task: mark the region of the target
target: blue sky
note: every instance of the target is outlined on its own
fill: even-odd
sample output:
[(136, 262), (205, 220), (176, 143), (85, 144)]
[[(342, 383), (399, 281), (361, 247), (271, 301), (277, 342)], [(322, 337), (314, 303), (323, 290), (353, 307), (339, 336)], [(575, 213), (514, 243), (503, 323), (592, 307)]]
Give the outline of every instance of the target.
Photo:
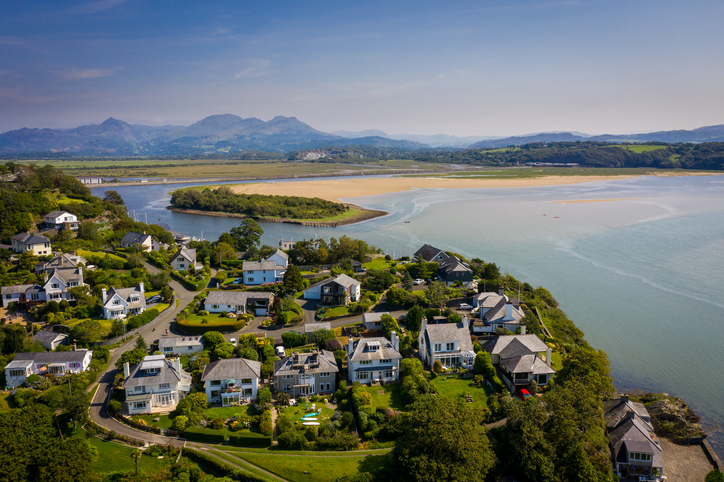
[(133, 123), (187, 125), (209, 115), (227, 113), (267, 120), (277, 115), (294, 116), (322, 131), (380, 129), (392, 134), (510, 135), (559, 130), (573, 130), (595, 134), (684, 129), (724, 123), (724, 36), (719, 25), (724, 13), (722, 0), (669, 1), (665, 0), (551, 0), (469, 1), (263, 2), (237, 1), (227, 2), (112, 0), (77, 2), (39, 0), (31, 2), (4, 2), (0, 17), (0, 132), (23, 127), (67, 127), (100, 122), (111, 116)]

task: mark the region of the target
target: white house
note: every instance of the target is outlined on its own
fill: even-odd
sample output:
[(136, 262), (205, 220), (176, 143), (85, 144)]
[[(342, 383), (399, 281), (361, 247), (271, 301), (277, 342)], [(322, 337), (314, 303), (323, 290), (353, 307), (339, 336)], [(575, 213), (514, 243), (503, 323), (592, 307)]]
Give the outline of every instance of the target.
[(76, 179), (82, 183), (87, 185), (90, 184), (100, 184), (104, 182), (102, 177), (95, 176), (86, 176), (82, 177), (77, 177)]
[(48, 228), (59, 230), (68, 229), (74, 231), (78, 229), (79, 223), (76, 215), (63, 211), (52, 211), (44, 216), (44, 225)]
[(192, 268), (197, 269), (203, 268), (196, 265), (196, 250), (182, 246), (172, 257), (170, 261), (172, 268), (177, 271), (184, 271)]
[(44, 295), (40, 286), (31, 284), (25, 284), (23, 285), (19, 285), (3, 286), (0, 290), (1, 295), (2, 293), (2, 306), (7, 308), (10, 304), (16, 301), (21, 309), (30, 306), (42, 304), (46, 301)]
[(292, 399), (301, 396), (308, 396), (314, 394), (320, 395), (331, 394), (336, 390), (336, 375), (339, 371), (333, 352), (325, 350), (308, 353), (296, 353), (274, 363), (274, 384), (277, 392), (286, 392)]
[(105, 319), (118, 318), (124, 318), (128, 315), (136, 315), (146, 311), (146, 306), (144, 284), (142, 281), (137, 287), (125, 288), (119, 288), (117, 289), (112, 287), (108, 290), (102, 288), (102, 294), (101, 301), (103, 308), (103, 316)]
[(6, 385), (12, 387), (16, 387), (22, 384), (28, 376), (35, 374), (37, 375), (52, 374), (55, 376), (61, 376), (67, 373), (81, 373), (87, 369), (92, 359), (92, 351), (84, 349), (79, 349), (74, 351), (56, 352), (43, 352), (21, 353), (16, 354), (14, 359), (5, 367)]
[(427, 320), (423, 318), (421, 329), (418, 337), (420, 358), (426, 366), (431, 367), (435, 361), (440, 361), (444, 367), (460, 367), (471, 368), (474, 362), (475, 354), (473, 347), (467, 318), (463, 318), (463, 323), (457, 323), (428, 324)]
[(83, 270), (80, 266), (79, 268), (56, 268), (48, 269), (44, 275), (44, 280), (41, 284), (31, 285), (33, 284), (5, 286), (1, 288), (2, 300), (2, 305), (6, 307), (13, 302), (17, 302), (20, 308), (25, 308), (29, 306), (39, 305), (51, 300), (59, 301), (63, 300), (70, 301), (73, 299), (68, 290), (71, 288), (84, 285), (83, 278)]
[(38, 342), (42, 346), (50, 351), (54, 351), (60, 345), (65, 343), (68, 339), (68, 335), (48, 330), (41, 330), (33, 336), (34, 341)]
[(84, 267), (81, 265), (87, 265), (87, 261), (83, 257), (73, 254), (68, 254), (64, 254), (53, 257), (49, 262), (41, 262), (35, 265), (35, 272), (38, 274), (43, 273), (51, 269), (60, 268), (75, 268)]
[(270, 292), (229, 291), (211, 290), (204, 302), (204, 310), (215, 313), (220, 313), (224, 311), (231, 313), (245, 313), (249, 312), (259, 316), (266, 316), (270, 307), (274, 300), (274, 294)]
[(142, 361), (131, 368), (128, 363), (124, 364), (124, 386), (126, 393), (125, 410), (129, 414), (157, 412), (174, 410), (179, 401), (189, 394), (192, 381), (191, 376), (182, 370), (180, 358), (166, 359), (164, 355), (145, 356)]
[(220, 403), (224, 406), (237, 405), (247, 399), (256, 400), (261, 368), (261, 362), (239, 358), (219, 359), (207, 365), (201, 379), (205, 384), (207, 399), (209, 403)]
[(359, 300), (361, 296), (360, 282), (352, 278), (345, 274), (341, 274), (336, 277), (324, 280), (313, 285), (304, 290), (304, 298), (321, 300), (323, 304), (334, 305), (345, 305)]
[(399, 352), (399, 338), (394, 330), (391, 334), (391, 341), (383, 337), (362, 338), (355, 342), (350, 338), (347, 347), (347, 354), (349, 378), (350, 382), (370, 383), (377, 380), (387, 382), (399, 381), (400, 372), (399, 367), (402, 356)]
[(389, 312), (372, 312), (370, 313), (363, 313), (363, 324), (366, 330), (382, 330), (382, 315), (389, 315)]
[(141, 251), (149, 252), (158, 249), (158, 243), (149, 235), (145, 233), (140, 233), (128, 231), (121, 241), (121, 248), (135, 247)]
[(535, 334), (523, 334), (517, 335), (510, 335), (500, 336), (484, 344), (483, 349), (489, 352), (493, 365), (500, 368), (501, 378), (512, 393), (516, 393), (520, 389), (527, 388), (531, 381), (535, 381), (540, 386), (546, 386), (556, 371), (550, 366), (551, 360), (551, 348), (547, 345)]
[(27, 251), (32, 251), (37, 256), (52, 255), (52, 249), (50, 240), (44, 236), (40, 235), (36, 235), (25, 232), (12, 237), (12, 249), (17, 253), (23, 253)]
[(514, 333), (521, 328), (522, 319), (525, 315), (518, 300), (510, 298), (504, 294), (504, 289), (501, 287), (498, 292), (483, 292), (478, 294), (473, 297), (473, 311), (478, 313), (480, 321), (473, 324), (473, 334), (488, 333), (495, 333), (498, 328), (505, 328)]
[(190, 337), (164, 337), (160, 338), (158, 344), (159, 350), (165, 355), (169, 354), (176, 355), (194, 354), (203, 351), (203, 336), (192, 336)]
[(257, 285), (281, 282), (285, 271), (285, 267), (278, 265), (276, 261), (246, 261), (242, 264), (243, 278), (243, 283), (246, 285)]
[(289, 256), (284, 252), (280, 250), (276, 250), (273, 254), (266, 258), (264, 261), (272, 261), (276, 262), (277, 266), (281, 266), (286, 269), (289, 263)]

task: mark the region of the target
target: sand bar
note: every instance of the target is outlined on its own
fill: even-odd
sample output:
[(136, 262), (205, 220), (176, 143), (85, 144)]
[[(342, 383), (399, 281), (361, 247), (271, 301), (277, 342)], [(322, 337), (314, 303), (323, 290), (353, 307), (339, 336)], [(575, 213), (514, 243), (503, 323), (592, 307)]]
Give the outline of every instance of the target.
[(434, 177), (403, 177), (346, 179), (259, 183), (227, 186), (237, 193), (315, 197), (333, 201), (343, 199), (406, 191), (422, 188), (494, 188), (533, 187), (575, 184), (587, 182), (627, 179), (637, 177), (633, 175), (623, 175), (619, 176), (545, 176), (534, 178), (506, 179), (477, 179)]

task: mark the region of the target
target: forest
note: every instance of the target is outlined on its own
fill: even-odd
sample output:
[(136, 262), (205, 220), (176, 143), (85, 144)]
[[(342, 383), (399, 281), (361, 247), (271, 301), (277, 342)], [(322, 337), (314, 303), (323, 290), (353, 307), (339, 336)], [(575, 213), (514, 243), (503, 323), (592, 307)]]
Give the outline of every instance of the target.
[(345, 205), (328, 201), (318, 198), (309, 198), (293, 196), (278, 196), (251, 194), (235, 194), (227, 187), (222, 186), (216, 189), (192, 190), (178, 190), (173, 193), (171, 199), (171, 206), (178, 208), (228, 213), (243, 214), (254, 217), (275, 217), (293, 219), (322, 219), (345, 213), (349, 209)]

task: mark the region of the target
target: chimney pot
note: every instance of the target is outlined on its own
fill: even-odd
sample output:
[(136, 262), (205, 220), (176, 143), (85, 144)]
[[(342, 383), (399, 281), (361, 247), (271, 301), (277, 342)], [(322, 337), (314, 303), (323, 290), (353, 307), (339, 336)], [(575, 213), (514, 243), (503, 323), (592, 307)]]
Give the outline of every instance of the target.
[(124, 379), (127, 379), (130, 375), (130, 367), (128, 362), (125, 362), (123, 367), (124, 371)]

